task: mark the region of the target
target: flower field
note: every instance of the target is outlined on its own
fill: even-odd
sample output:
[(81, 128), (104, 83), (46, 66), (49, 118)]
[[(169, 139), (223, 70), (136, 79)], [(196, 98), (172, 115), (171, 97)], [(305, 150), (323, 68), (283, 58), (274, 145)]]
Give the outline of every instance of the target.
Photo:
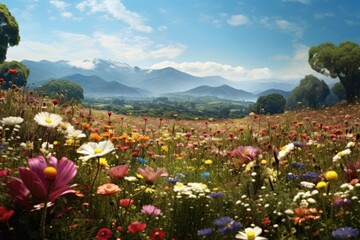
[(359, 175), (360, 169), (359, 139), (360, 127), (360, 104), (342, 105), (316, 111), (307, 109), (270, 116), (252, 114), (242, 119), (229, 119), (225, 121), (208, 121), (200, 120), (188, 121), (157, 118), (127, 116), (81, 108), (77, 105), (47, 98), (16, 87), (0, 91), (1, 119), (0, 166), (0, 239), (148, 239), (152, 240), (169, 239), (185, 240), (192, 239), (291, 239), (359, 239), (360, 191)]

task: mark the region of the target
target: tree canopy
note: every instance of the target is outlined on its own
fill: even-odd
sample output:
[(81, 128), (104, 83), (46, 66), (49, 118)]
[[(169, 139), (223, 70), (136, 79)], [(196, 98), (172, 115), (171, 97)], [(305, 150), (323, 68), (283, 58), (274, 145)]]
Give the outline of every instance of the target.
[(286, 100), (282, 95), (275, 93), (271, 94), (269, 94), (264, 96), (260, 96), (257, 100), (256, 104), (255, 105), (255, 111), (258, 113), (265, 113), (272, 114), (283, 113), (285, 109), (286, 101)]
[(12, 16), (5, 4), (0, 4), (0, 63), (3, 63), (5, 61), (7, 52), (9, 46), (11, 47), (16, 45), (20, 42), (19, 27), (15, 17)]
[(25, 86), (27, 82), (27, 79), (30, 73), (30, 70), (23, 64), (19, 62), (15, 61), (10, 61), (12, 62), (5, 62), (1, 64), (0, 65), (0, 78), (4, 80), (2, 84), (2, 88), (5, 89), (9, 89), (7, 88), (11, 87), (10, 83), (15, 85), (19, 87)]
[(322, 80), (320, 80), (316, 77), (312, 75), (308, 75), (303, 79), (301, 80), (299, 86), (292, 90), (290, 97), (289, 95), (287, 106), (290, 108), (294, 108), (297, 103), (301, 102), (302, 106), (316, 108), (323, 104), (330, 91), (328, 85)]
[(58, 98), (62, 96), (64, 96), (67, 100), (71, 100), (73, 99), (79, 101), (83, 99), (84, 99), (83, 91), (82, 87), (78, 84), (73, 82), (66, 79), (59, 79), (57, 80), (51, 80), (42, 85), (42, 89), (45, 93), (47, 95), (52, 98)]
[(329, 76), (333, 78), (338, 78), (344, 86), (346, 93), (347, 101), (352, 102), (360, 97), (360, 46), (353, 42), (348, 41), (344, 41), (337, 46), (332, 43), (327, 42), (321, 44), (317, 46), (314, 46), (309, 49), (309, 63), (314, 70), (325, 75)]

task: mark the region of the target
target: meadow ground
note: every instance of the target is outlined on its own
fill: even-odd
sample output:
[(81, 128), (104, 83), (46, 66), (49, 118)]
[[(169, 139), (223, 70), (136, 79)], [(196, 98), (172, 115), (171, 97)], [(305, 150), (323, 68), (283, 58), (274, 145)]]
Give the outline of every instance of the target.
[(0, 239), (237, 239), (355, 239), (359, 237), (360, 192), (359, 173), (360, 165), (359, 144), (360, 104), (340, 104), (334, 107), (317, 110), (303, 109), (270, 116), (252, 114), (244, 118), (218, 121), (183, 121), (179, 115), (177, 120), (119, 115), (113, 113), (81, 108), (81, 106), (37, 96), (30, 92), (16, 88), (0, 92), (1, 141), (0, 146)]

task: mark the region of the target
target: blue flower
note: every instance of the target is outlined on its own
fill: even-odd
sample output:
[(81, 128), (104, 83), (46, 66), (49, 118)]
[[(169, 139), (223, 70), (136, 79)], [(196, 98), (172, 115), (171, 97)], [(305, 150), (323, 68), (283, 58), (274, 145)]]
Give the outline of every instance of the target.
[(291, 142), (295, 145), (293, 146), (300, 147), (306, 146), (306, 143), (297, 141), (293, 141), (295, 142)]
[(4, 150), (5, 148), (5, 146), (0, 145), (0, 150)]
[(302, 169), (306, 167), (306, 165), (302, 163), (292, 163), (291, 166), (292, 168), (297, 169)]
[(136, 160), (142, 165), (144, 165), (148, 163), (148, 161), (140, 157), (136, 157)]
[(179, 180), (180, 182), (180, 178), (178, 177), (167, 177), (165, 178), (164, 179), (164, 180), (173, 184), (176, 184)]
[(212, 193), (207, 196), (210, 198), (214, 198), (212, 199), (217, 198), (224, 196), (224, 192), (214, 192), (216, 193)]
[(287, 173), (286, 178), (287, 181), (296, 180), (300, 180), (300, 177), (298, 175), (292, 174), (288, 174)]
[(236, 221), (233, 221), (228, 224), (218, 229), (217, 232), (225, 234), (234, 232), (235, 231), (236, 231), (242, 227), (242, 224), (241, 223)]
[(206, 229), (202, 229), (197, 231), (197, 235), (202, 236), (206, 236), (210, 235), (213, 231), (213, 229), (209, 228), (204, 228)]
[(303, 174), (302, 177), (302, 178), (306, 179), (310, 179), (308, 178), (312, 179), (316, 179), (318, 176), (318, 174), (314, 172), (307, 172)]
[(201, 174), (201, 177), (205, 179), (211, 178), (210, 177), (210, 173), (209, 172), (205, 172)]
[(234, 221), (231, 217), (225, 216), (227, 217), (223, 217), (215, 219), (213, 223), (215, 224), (213, 225), (220, 226), (224, 226), (229, 224)]
[(333, 231), (332, 230), (332, 235), (334, 238), (343, 239), (351, 238), (355, 238), (359, 236), (359, 230), (356, 228), (346, 227), (342, 227), (344, 228), (339, 228)]

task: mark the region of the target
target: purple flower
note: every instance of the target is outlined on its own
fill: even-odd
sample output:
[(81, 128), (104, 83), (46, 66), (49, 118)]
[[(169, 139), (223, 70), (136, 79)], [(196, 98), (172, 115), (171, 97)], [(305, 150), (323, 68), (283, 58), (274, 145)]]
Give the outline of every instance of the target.
[(142, 208), (141, 212), (147, 215), (152, 215), (157, 216), (161, 214), (161, 210), (152, 205), (143, 205)]
[(291, 167), (297, 169), (302, 169), (306, 167), (306, 165), (302, 163), (293, 163), (292, 162)]
[(235, 221), (231, 221), (229, 224), (225, 225), (217, 230), (217, 232), (225, 234), (234, 232), (235, 231), (236, 231), (242, 227), (242, 224), (239, 222)]
[(223, 217), (215, 219), (213, 223), (215, 224), (213, 225), (219, 226), (223, 226), (229, 224), (233, 221), (235, 221), (230, 217), (227, 216)]
[[(72, 161), (64, 157), (58, 161), (56, 157), (50, 156), (47, 163), (46, 159), (42, 156), (38, 156), (40, 157), (27, 159), (30, 167), (31, 168), (21, 167), (19, 169), (20, 178), (13, 178), (5, 184), (9, 190), (8, 192), (15, 200), (17, 202), (28, 208), (32, 208), (33, 206), (29, 201), (29, 195), (41, 202), (47, 201), (53, 202), (62, 195), (70, 193), (74, 193), (76, 192), (70, 188), (76, 185), (71, 186), (67, 185), (75, 176), (77, 172), (75, 165)], [(44, 170), (48, 167), (53, 167), (55, 170), (55, 174), (53, 179), (49, 180), (46, 176)]]
[(224, 196), (224, 192), (214, 192), (216, 193), (212, 193), (207, 196), (210, 198), (214, 198), (212, 199), (218, 198)]
[(206, 236), (210, 235), (213, 231), (213, 229), (209, 228), (204, 228), (206, 229), (202, 229), (197, 231), (197, 235), (202, 236)]
[(333, 231), (332, 232), (332, 236), (335, 238), (342, 239), (355, 238), (359, 236), (359, 230), (356, 228), (346, 227), (342, 227), (344, 228), (339, 228)]

